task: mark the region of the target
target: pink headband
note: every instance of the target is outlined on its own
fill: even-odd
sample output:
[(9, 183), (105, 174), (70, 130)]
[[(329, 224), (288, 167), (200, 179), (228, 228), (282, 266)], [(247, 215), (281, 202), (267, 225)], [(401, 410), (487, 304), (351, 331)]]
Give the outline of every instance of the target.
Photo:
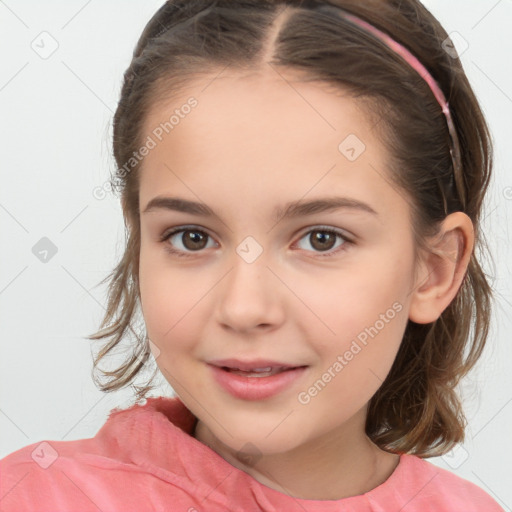
[(435, 96), (446, 118), (451, 139), (452, 139), (452, 147), (450, 150), (456, 176), (459, 171), (461, 164), (460, 149), (459, 142), (449, 107), (449, 104), (438, 84), (420, 61), (408, 50), (388, 35), (362, 19), (349, 13), (345, 13), (344, 17), (355, 24), (364, 28), (384, 42), (387, 46), (398, 54), (413, 68), (414, 68), (427, 83)]

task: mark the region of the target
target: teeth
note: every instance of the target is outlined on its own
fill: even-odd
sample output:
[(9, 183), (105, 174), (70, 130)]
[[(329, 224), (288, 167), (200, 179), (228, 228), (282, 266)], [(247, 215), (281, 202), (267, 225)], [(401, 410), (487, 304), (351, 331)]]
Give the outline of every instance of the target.
[(257, 368), (249, 370), (241, 370), (237, 368), (233, 368), (233, 370), (243, 371), (252, 372), (268, 372), (272, 370), (272, 367), (268, 367), (264, 368)]
[(227, 368), (227, 370), (233, 373), (240, 375), (256, 377), (264, 377), (274, 375), (286, 369), (284, 368), (274, 367), (267, 367), (265, 368), (258, 368), (250, 370), (241, 370), (237, 368)]

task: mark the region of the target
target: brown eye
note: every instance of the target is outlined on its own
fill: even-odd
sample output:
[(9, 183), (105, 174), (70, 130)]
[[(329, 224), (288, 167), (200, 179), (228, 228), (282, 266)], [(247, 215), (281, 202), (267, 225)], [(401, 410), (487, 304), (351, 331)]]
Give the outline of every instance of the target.
[[(351, 241), (340, 232), (330, 228), (316, 228), (305, 233), (301, 240), (306, 240), (314, 252), (318, 252), (320, 256), (329, 256), (334, 255), (347, 248)], [(309, 247), (300, 247), (303, 249), (310, 251)]]
[(320, 251), (329, 250), (333, 248), (336, 242), (337, 236), (331, 232), (315, 230), (315, 231), (310, 232), (310, 239), (312, 247)]
[(169, 247), (168, 248), (171, 252), (186, 255), (191, 252), (198, 252), (207, 247), (207, 243), (210, 236), (202, 230), (190, 228), (181, 228), (164, 235), (161, 237), (161, 241), (166, 243)]
[(184, 230), (182, 235), (181, 240), (186, 249), (193, 250), (199, 250), (205, 247), (208, 236), (204, 233), (198, 231), (188, 230)]

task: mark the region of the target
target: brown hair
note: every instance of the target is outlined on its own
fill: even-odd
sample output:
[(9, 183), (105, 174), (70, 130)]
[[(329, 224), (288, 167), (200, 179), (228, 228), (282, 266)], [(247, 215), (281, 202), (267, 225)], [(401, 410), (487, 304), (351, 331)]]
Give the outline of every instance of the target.
[[(126, 247), (122, 260), (102, 282), (109, 280), (108, 307), (99, 332), (88, 338), (96, 340), (109, 338), (94, 360), (93, 378), (102, 391), (112, 391), (129, 385), (142, 368), (150, 354), (146, 336), (131, 326), (140, 308), (138, 277), (140, 241), (138, 176), (140, 163), (126, 173), (126, 164), (142, 142), (142, 126), (150, 108), (180, 90), (192, 77), (226, 68), (253, 70), (257, 66), (273, 65), (303, 71), (304, 79), (333, 83), (359, 100), (373, 120), (390, 155), (389, 174), (411, 203), (413, 229), (419, 248), (439, 227), (439, 223), (450, 213), (461, 210), (471, 218), (475, 232), (475, 247), (464, 280), (454, 300), (433, 324), (408, 323), (400, 349), (386, 380), (369, 402), (365, 433), (382, 449), (396, 453), (410, 453), (424, 457), (441, 455), (463, 440), (466, 422), (455, 386), (470, 371), (480, 357), (488, 335), (492, 292), (475, 253), (485, 253), (486, 245), (479, 230), (482, 205), (492, 169), (492, 144), (488, 127), (459, 59), (442, 48), (448, 36), (436, 18), (417, 0), (341, 0), (319, 1), (279, 0), (168, 0), (147, 24), (135, 48), (132, 61), (125, 73), (120, 100), (114, 117), (113, 150), (118, 168), (112, 182), (120, 191), (126, 227)], [(409, 49), (431, 73), (448, 99), (461, 146), (462, 174), (454, 177), (446, 119), (427, 84), (415, 70), (368, 32), (343, 18), (339, 7), (367, 21)], [(99, 362), (131, 332), (137, 340), (129, 345), (131, 353), (121, 366), (112, 371), (100, 370), (109, 380), (103, 384), (94, 377)], [(150, 389), (158, 368), (145, 386), (135, 389), (140, 400)], [(274, 24), (274, 20), (288, 9), (283, 24)]]

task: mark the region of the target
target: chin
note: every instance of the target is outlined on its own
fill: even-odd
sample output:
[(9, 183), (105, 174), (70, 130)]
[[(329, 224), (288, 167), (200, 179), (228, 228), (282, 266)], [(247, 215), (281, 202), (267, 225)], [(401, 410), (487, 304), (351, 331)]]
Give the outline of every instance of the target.
[(256, 425), (252, 424), (239, 428), (228, 427), (229, 434), (222, 430), (222, 432), (214, 432), (215, 437), (219, 440), (240, 458), (256, 459), (264, 455), (278, 454), (292, 450), (304, 441), (304, 439), (299, 439), (296, 433), (297, 429), (281, 428), (275, 428), (279, 423), (274, 422), (272, 427), (265, 425)]

